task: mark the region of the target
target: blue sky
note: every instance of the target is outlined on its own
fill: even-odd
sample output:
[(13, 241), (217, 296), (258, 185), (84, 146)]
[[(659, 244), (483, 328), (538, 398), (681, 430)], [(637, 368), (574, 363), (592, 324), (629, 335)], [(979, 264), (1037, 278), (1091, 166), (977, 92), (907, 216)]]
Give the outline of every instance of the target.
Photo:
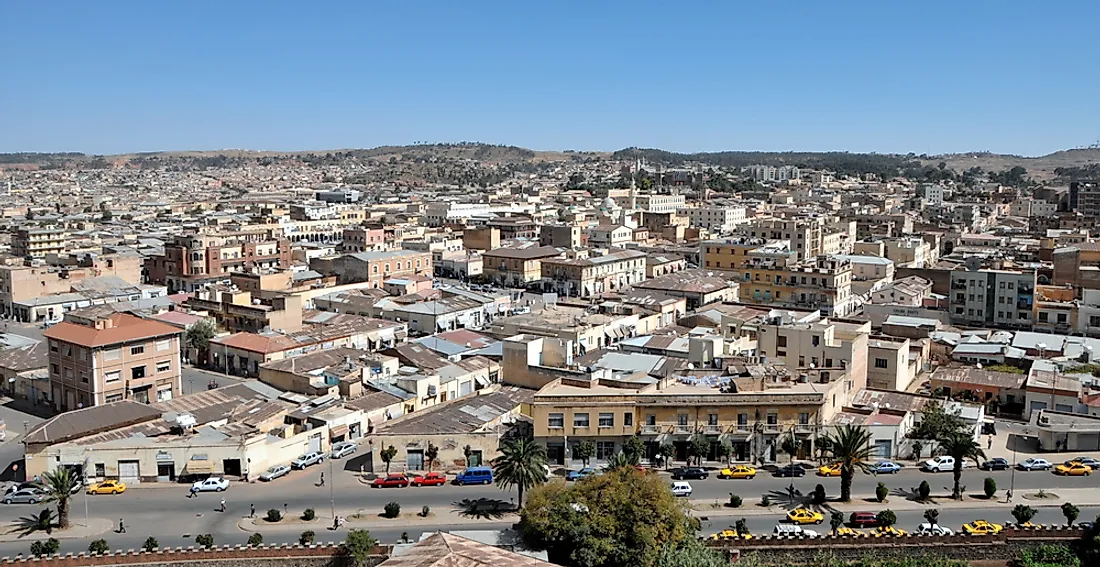
[(232, 148), (287, 150), (363, 147), (419, 141), (481, 141), (544, 149), (614, 150), (633, 145), (683, 151), (752, 150), (832, 150), (933, 153), (985, 150), (1034, 156), (1100, 139), (1100, 43), (1096, 39), (1100, 1), (785, 1), (781, 0), (482, 2), (396, 0), (322, 1), (8, 1), (0, 11), (0, 151), (81, 151), (93, 153)]

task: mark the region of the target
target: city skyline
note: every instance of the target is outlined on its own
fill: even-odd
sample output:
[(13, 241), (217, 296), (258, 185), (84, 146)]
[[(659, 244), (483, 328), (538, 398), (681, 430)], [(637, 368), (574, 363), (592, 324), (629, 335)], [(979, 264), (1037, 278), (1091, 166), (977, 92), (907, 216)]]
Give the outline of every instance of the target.
[(420, 140), (479, 141), (538, 149), (611, 151), (636, 145), (682, 152), (736, 150), (865, 152), (935, 154), (983, 151), (1031, 156), (1092, 144), (1100, 137), (1100, 118), (1090, 97), (1100, 80), (1079, 71), (1100, 56), (1100, 47), (1088, 41), (1087, 23), (1100, 16), (1100, 7), (1086, 2), (1063, 2), (1060, 9), (1017, 2), (957, 4), (937, 1), (917, 8), (854, 2), (842, 6), (793, 3), (784, 11), (763, 7), (680, 5), (674, 11), (659, 3), (560, 4), (554, 10), (493, 2), (474, 9), (433, 2), (381, 6), (334, 3), (303, 13), (293, 3), (197, 3), (189, 6), (121, 4), (110, 10), (71, 2), (9, 6), (0, 44), (10, 56), (0, 66), (13, 85), (0, 94), (0, 132), (0, 151), (76, 151), (100, 154), (233, 148), (280, 151), (401, 145)]

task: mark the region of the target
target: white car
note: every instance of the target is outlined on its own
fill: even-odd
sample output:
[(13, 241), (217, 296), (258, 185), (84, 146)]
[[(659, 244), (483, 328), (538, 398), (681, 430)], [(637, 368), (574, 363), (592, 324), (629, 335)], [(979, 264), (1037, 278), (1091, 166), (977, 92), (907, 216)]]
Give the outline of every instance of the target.
[(773, 529), (773, 533), (777, 535), (803, 536), (816, 537), (819, 535), (817, 531), (797, 525), (791, 524), (776, 524)]
[(917, 532), (918, 534), (939, 535), (953, 535), (954, 533), (952, 529), (938, 524), (922, 523), (918, 526)]
[(332, 446), (332, 449), (329, 456), (333, 459), (340, 459), (356, 452), (357, 447), (354, 443), (348, 442), (341, 442)]
[(671, 490), (674, 496), (679, 497), (689, 497), (693, 491), (691, 486), (688, 482), (678, 481), (671, 484)]
[(303, 469), (313, 465), (322, 463), (324, 459), (324, 455), (317, 452), (310, 452), (300, 456), (291, 463), (291, 467), (295, 469)]
[[(921, 470), (929, 472), (948, 472), (953, 471), (955, 461), (953, 457), (949, 456), (940, 456), (924, 461), (921, 465)], [(962, 468), (966, 468), (966, 464), (964, 460)]]
[(1045, 459), (1039, 458), (1028, 458), (1017, 465), (1020, 470), (1026, 471), (1045, 470), (1049, 470), (1053, 468), (1053, 466), (1051, 462)]
[(225, 490), (229, 487), (229, 481), (222, 477), (212, 477), (193, 483), (191, 491), (202, 492), (214, 491), (221, 492)]
[(261, 474), (259, 478), (262, 481), (272, 481), (289, 473), (292, 469), (287, 465), (276, 465), (271, 467)]

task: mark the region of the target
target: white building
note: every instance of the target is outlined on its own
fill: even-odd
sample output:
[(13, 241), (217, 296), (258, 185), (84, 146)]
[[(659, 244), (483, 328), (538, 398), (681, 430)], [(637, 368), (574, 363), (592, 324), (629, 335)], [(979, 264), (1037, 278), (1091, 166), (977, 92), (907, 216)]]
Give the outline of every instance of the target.
[(637, 207), (641, 209), (653, 213), (673, 213), (686, 206), (686, 198), (682, 195), (645, 194), (636, 196)]
[(702, 206), (682, 209), (679, 210), (679, 214), (688, 216), (691, 226), (707, 229), (713, 233), (725, 233), (732, 232), (737, 226), (746, 222), (746, 209), (742, 207), (720, 206)]

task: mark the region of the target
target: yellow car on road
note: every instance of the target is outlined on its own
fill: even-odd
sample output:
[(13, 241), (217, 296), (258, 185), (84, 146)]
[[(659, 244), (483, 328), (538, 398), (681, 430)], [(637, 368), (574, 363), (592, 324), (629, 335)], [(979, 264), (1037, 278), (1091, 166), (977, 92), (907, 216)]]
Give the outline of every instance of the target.
[(1079, 462), (1068, 461), (1065, 463), (1057, 466), (1052, 470), (1056, 474), (1066, 476), (1087, 476), (1091, 474), (1092, 468)]
[(115, 480), (107, 480), (90, 485), (87, 489), (87, 494), (119, 494), (126, 491), (126, 486), (123, 482)]
[(824, 465), (819, 468), (817, 474), (819, 476), (829, 477), (840, 476), (841, 474), (841, 463), (831, 463), (833, 464)]
[(709, 539), (713, 540), (738, 539), (752, 539), (753, 535), (749, 533), (741, 534), (735, 530), (727, 529), (712, 535)]
[(983, 519), (979, 519), (967, 524), (963, 524), (962, 529), (966, 533), (974, 535), (987, 535), (996, 534), (1003, 530), (1003, 526), (999, 524), (989, 522)]
[(757, 472), (755, 468), (747, 465), (738, 465), (728, 468), (722, 469), (717, 476), (721, 479), (753, 479), (756, 475)]
[(822, 513), (803, 508), (802, 508), (789, 511), (786, 517), (789, 522), (800, 524), (821, 524), (824, 520), (824, 516)]

